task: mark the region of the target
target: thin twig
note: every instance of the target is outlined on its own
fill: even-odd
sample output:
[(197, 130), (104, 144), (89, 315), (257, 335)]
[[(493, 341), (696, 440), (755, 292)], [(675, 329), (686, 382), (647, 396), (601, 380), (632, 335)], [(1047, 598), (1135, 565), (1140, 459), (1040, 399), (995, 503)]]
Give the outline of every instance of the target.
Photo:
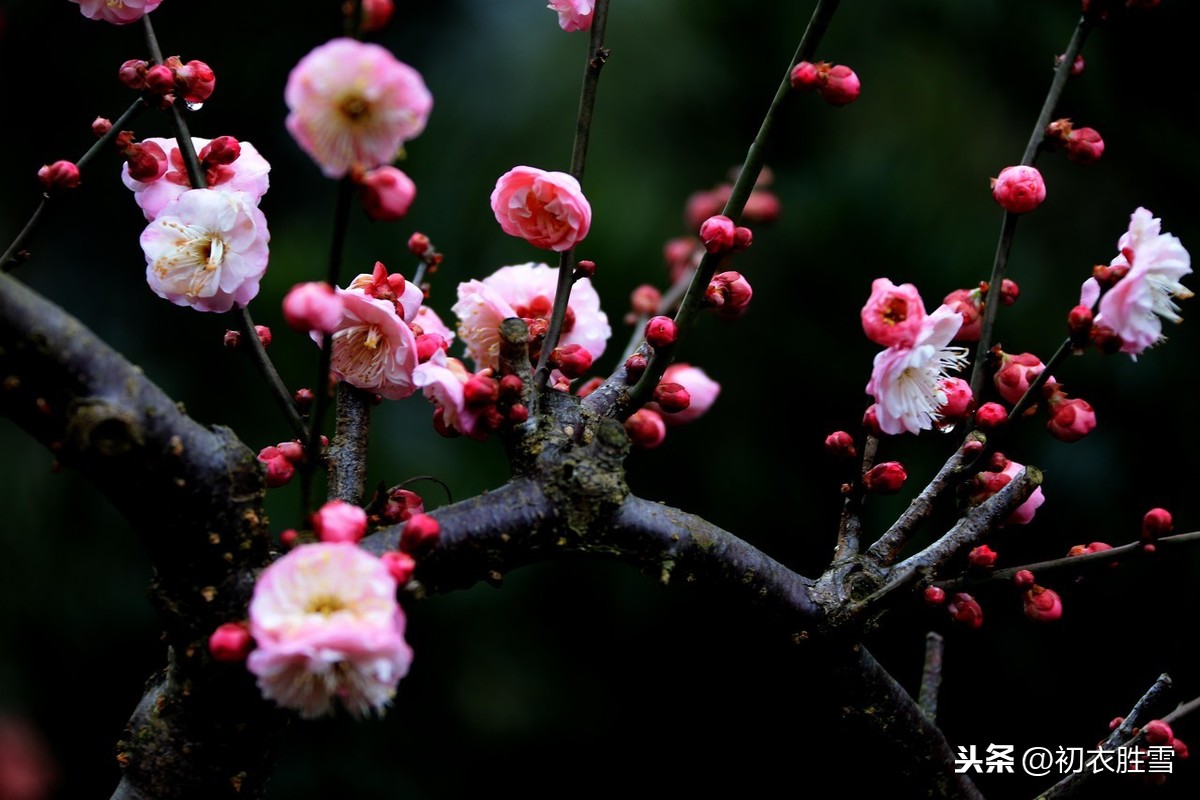
[(924, 665), (918, 699), (918, 705), (931, 722), (935, 722), (937, 715), (938, 697), (942, 680), (942, 670), (944, 651), (944, 638), (936, 632), (930, 631), (926, 636), (926, 644)]
[(861, 477), (871, 470), (874, 464), (879, 442), (876, 436), (868, 434), (864, 442), (862, 462), (859, 479), (855, 480), (844, 501), (833, 560), (835, 563), (851, 559), (858, 555), (862, 531), (861, 517), (864, 495)]
[(1038, 399), (1042, 388), (1047, 382), (1051, 376), (1052, 371), (1058, 367), (1072, 351), (1072, 340), (1068, 337), (1063, 342), (1045, 365), (1043, 370), (1035, 378), (1010, 412), (1007, 419), (1010, 424), (1019, 418), (1024, 411)]
[(230, 311), (241, 337), (242, 345), (256, 371), (267, 383), (271, 395), (295, 434), (303, 442), (308, 442), (309, 431), (292, 397), (257, 335), (256, 327), (248, 309), (244, 307), (236, 307)]

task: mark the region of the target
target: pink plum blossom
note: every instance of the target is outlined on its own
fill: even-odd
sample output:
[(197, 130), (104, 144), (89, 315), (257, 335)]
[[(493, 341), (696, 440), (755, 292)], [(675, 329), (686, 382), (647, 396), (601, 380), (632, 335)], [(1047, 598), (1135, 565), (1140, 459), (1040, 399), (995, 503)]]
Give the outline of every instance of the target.
[(473, 436), (486, 435), (486, 429), (481, 423), (482, 406), (468, 404), (465, 392), (466, 383), (472, 378), (472, 374), (460, 360), (446, 356), (445, 351), (438, 348), (429, 360), (417, 366), (413, 373), (414, 384), (423, 391), (425, 397), (442, 411), (442, 423), (464, 435)]
[[(1038, 486), (1022, 505), (1015, 509), (1006, 521), (1006, 524), (1028, 524), (1033, 518), (1037, 510), (1046, 500), (1041, 486)], [(1023, 464), (1008, 459), (1007, 465), (1000, 473), (1015, 480), (1024, 468)]]
[(136, 21), (159, 6), (162, 0), (69, 0), (80, 5), (80, 11), (85, 17), (95, 20), (103, 20), (113, 24), (122, 25)]
[(861, 319), (864, 332), (870, 340), (884, 347), (899, 345), (908, 347), (912, 345), (926, 316), (923, 302), (915, 286), (909, 283), (898, 286), (885, 277), (873, 280), (871, 295), (861, 311)]
[(323, 334), (335, 331), (344, 316), (344, 302), (332, 287), (324, 282), (305, 282), (294, 286), (283, 299), (282, 308), (285, 319), (292, 328), (307, 333), (315, 331)]
[(569, 250), (585, 238), (590, 228), (591, 208), (577, 180), (567, 173), (550, 172), (527, 166), (518, 166), (498, 178), (490, 200), (494, 215), (505, 233), (525, 240), (537, 247), (558, 252)]
[[(721, 385), (712, 379), (700, 368), (686, 363), (678, 362), (667, 367), (661, 380), (662, 384), (677, 384), (682, 386), (690, 397), (690, 402), (684, 410), (662, 415), (668, 425), (676, 425), (692, 422), (704, 415), (711, 407), (721, 392)], [(662, 409), (653, 404), (647, 406), (661, 413)]]
[(384, 712), (394, 696), (397, 683), (408, 672), (413, 652), (404, 640), (405, 614), (396, 601), (396, 581), (383, 561), (348, 543), (318, 543), (297, 548), (270, 565), (258, 578), (249, 608), (250, 630), (258, 646), (246, 660), (264, 697), (309, 719), (332, 712), (335, 698), (355, 717)]
[[(141, 141), (141, 146), (152, 145), (166, 153), (168, 166), (164, 175), (152, 181), (145, 182), (131, 178), (128, 163), (123, 165), (121, 177), (124, 184), (134, 192), (135, 200), (148, 220), (154, 220), (163, 208), (192, 187), (175, 139), (152, 137)], [(225, 192), (239, 192), (246, 195), (250, 205), (256, 205), (268, 189), (270, 165), (253, 144), (241, 140), (239, 157), (227, 164), (214, 164), (206, 170), (210, 188)], [(202, 152), (213, 140), (193, 137), (192, 142), (197, 153)]]
[(147, 280), (154, 293), (178, 305), (187, 305), (201, 311), (226, 312), (235, 305), (244, 306), (258, 293), (260, 281), (267, 267), (269, 234), (264, 215), (241, 194), (197, 189), (186, 191), (163, 209), (142, 233), (140, 239), (147, 263)]
[[(529, 263), (503, 267), (482, 281), (475, 280), (458, 284), (458, 302), (452, 307), (459, 320), (458, 331), (478, 369), (496, 368), (499, 340), (499, 325), (505, 319), (513, 317), (528, 319), (549, 319), (556, 288), (558, 270), (543, 264)], [(591, 354), (594, 360), (601, 356), (611, 332), (606, 315), (600, 309), (599, 297), (589, 279), (583, 278), (573, 283), (568, 302), (568, 312), (560, 345), (579, 344)]]
[(896, 434), (905, 431), (915, 433), (932, 428), (941, 406), (945, 405), (948, 399), (941, 383), (950, 369), (959, 369), (966, 364), (966, 348), (949, 346), (961, 324), (961, 314), (941, 305), (936, 311), (924, 318), (911, 347), (892, 346), (876, 355), (871, 378), (865, 390), (875, 398), (878, 423), (883, 433)]
[(367, 215), (372, 221), (397, 221), (406, 215), (416, 197), (416, 185), (403, 171), (389, 165), (384, 165), (354, 176), (359, 188), (360, 200)]
[(413, 324), (421, 328), (424, 334), (434, 334), (440, 336), (448, 345), (454, 340), (455, 335), (432, 308), (422, 305), (413, 320)]
[[(342, 319), (333, 332), (331, 371), (336, 378), (364, 390), (377, 393), (387, 399), (402, 399), (414, 393), (413, 371), (417, 364), (417, 350), (415, 338), (408, 324), (397, 312), (397, 303), (389, 300), (373, 298), (356, 289), (344, 290), (339, 288), (337, 292), (343, 302), (344, 310)], [(312, 333), (314, 340), (320, 341), (320, 334)]]
[(285, 90), (285, 100), (289, 109), (286, 125), (290, 133), (329, 178), (343, 177), (355, 164), (367, 170), (394, 161), (403, 143), (419, 135), (425, 127), (432, 105), (432, 97), (419, 73), (397, 59), (383, 47), (346, 38), (338, 38), (316, 48), (302, 58), (290, 73)]
[(550, 0), (548, 8), (557, 12), (560, 26), (565, 32), (573, 32), (589, 29), (592, 23), (595, 0)]
[(1163, 339), (1161, 318), (1178, 323), (1181, 319), (1173, 299), (1188, 299), (1193, 294), (1180, 283), (1181, 278), (1191, 273), (1190, 256), (1176, 236), (1161, 232), (1161, 220), (1141, 206), (1131, 216), (1129, 229), (1118, 240), (1119, 255), (1112, 260), (1109, 266), (1126, 268), (1129, 272), (1101, 297), (1101, 286), (1093, 276), (1082, 285), (1080, 304), (1091, 308), (1099, 301), (1099, 312), (1094, 318), (1094, 324), (1111, 329), (1121, 340), (1120, 350), (1134, 358)]
[(1031, 166), (1018, 165), (1004, 168), (992, 182), (992, 191), (994, 199), (1008, 212), (1017, 214), (1032, 211), (1044, 201), (1046, 196), (1046, 188), (1044, 180), (1039, 171)]
[(368, 522), (367, 515), (363, 508), (340, 499), (334, 499), (323, 504), (312, 516), (313, 529), (319, 539), (324, 542), (338, 542), (357, 543), (365, 534)]

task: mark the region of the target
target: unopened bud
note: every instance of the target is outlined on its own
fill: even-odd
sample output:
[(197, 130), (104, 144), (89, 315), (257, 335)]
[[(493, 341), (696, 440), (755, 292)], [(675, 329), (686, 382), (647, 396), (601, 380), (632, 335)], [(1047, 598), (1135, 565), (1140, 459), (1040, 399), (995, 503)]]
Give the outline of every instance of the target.
[(596, 272), (596, 265), (594, 261), (586, 259), (578, 262), (575, 268), (575, 276), (576, 280), (583, 278), (593, 278)]
[(923, 597), (924, 602), (931, 606), (938, 606), (944, 604), (946, 597), (945, 589), (935, 586), (929, 586), (924, 590)]
[(580, 377), (591, 367), (593, 360), (591, 353), (580, 344), (569, 344), (557, 347), (551, 352), (548, 361), (551, 366), (559, 369), (567, 378), (574, 379)]
[(854, 102), (859, 96), (861, 87), (859, 78), (853, 70), (843, 65), (836, 65), (829, 69), (824, 83), (818, 90), (822, 98), (831, 105), (842, 106)]
[(509, 409), (507, 415), (507, 420), (515, 425), (519, 425), (527, 421), (529, 416), (529, 412), (528, 407), (520, 403), (515, 403)]
[(720, 316), (728, 318), (738, 318), (746, 312), (753, 295), (753, 291), (748, 281), (739, 273), (734, 270), (715, 274), (705, 291), (705, 303), (712, 308)]
[(977, 568), (986, 569), (994, 566), (998, 557), (997, 553), (987, 545), (981, 545), (971, 550), (968, 555), (968, 562), (970, 566)]
[(1096, 416), (1090, 404), (1083, 400), (1078, 398), (1064, 400), (1052, 405), (1051, 417), (1047, 424), (1047, 428), (1053, 436), (1061, 441), (1069, 443), (1077, 441), (1088, 435), (1096, 427)]
[(123, 154), (128, 164), (129, 178), (144, 183), (150, 183), (158, 180), (166, 173), (168, 166), (168, 160), (165, 152), (160, 145), (154, 142), (144, 142), (131, 145), (124, 150)]
[(175, 70), (176, 83), (180, 94), (188, 104), (196, 104), (205, 102), (213, 93), (215, 86), (215, 73), (206, 63), (198, 60), (191, 60)]
[(1004, 168), (992, 182), (992, 191), (994, 199), (1008, 212), (1017, 214), (1032, 211), (1044, 201), (1046, 196), (1046, 186), (1040, 173), (1035, 167), (1018, 165)]
[(863, 424), (864, 429), (872, 436), (878, 436), (882, 435), (882, 430), (879, 423), (877, 404), (873, 404), (864, 411)]
[(1024, 588), (1033, 586), (1035, 581), (1035, 577), (1032, 571), (1026, 569), (1024, 570), (1019, 570), (1013, 577), (1014, 584), (1021, 588)]
[(473, 375), (463, 386), (463, 400), (467, 406), (477, 408), (495, 403), (499, 398), (499, 382), (487, 375)]
[(123, 85), (133, 90), (140, 91), (146, 87), (146, 75), (149, 65), (146, 61), (137, 59), (124, 62), (119, 69), (118, 78)]
[(201, 149), (198, 156), (204, 166), (219, 165), (230, 165), (241, 156), (241, 144), (235, 137), (225, 135), (215, 138)]
[(661, 291), (649, 284), (643, 284), (633, 290), (630, 300), (632, 309), (636, 314), (650, 316), (658, 313), (662, 299)]
[(739, 226), (735, 228), (734, 235), (733, 250), (736, 252), (742, 252), (748, 249), (752, 245), (753, 239), (752, 231), (748, 227)]
[(287, 484), (294, 477), (295, 467), (292, 462), (283, 456), (276, 447), (265, 447), (259, 453), (257, 458), (264, 465), (267, 488), (277, 488)]
[(390, 551), (381, 555), (380, 559), (396, 581), (398, 586), (403, 587), (411, 580), (415, 570), (416, 562), (410, 554), (397, 551)]
[(386, 26), (394, 11), (394, 0), (362, 0), (361, 9), (361, 28), (364, 33), (379, 31)]
[(81, 180), (79, 167), (74, 163), (66, 160), (60, 160), (42, 167), (38, 172), (38, 177), (46, 191), (50, 192), (74, 189), (78, 187)]
[(112, 128), (112, 122), (106, 118), (100, 117), (96, 117), (91, 124), (91, 130), (96, 137), (100, 138), (107, 134)]
[(947, 608), (952, 620), (972, 629), (977, 629), (982, 626), (983, 619), (982, 610), (979, 604), (971, 595), (964, 593), (956, 593)]
[(1170, 534), (1173, 529), (1173, 519), (1171, 513), (1163, 508), (1153, 508), (1144, 515), (1140, 536), (1142, 542), (1151, 542), (1162, 536)]
[(678, 336), (678, 327), (672, 318), (665, 316), (655, 316), (649, 320), (645, 328), (645, 337), (647, 342), (656, 349), (674, 344)]
[(826, 453), (838, 460), (849, 460), (855, 458), (857, 454), (853, 437), (845, 431), (836, 431), (826, 436), (824, 444)]
[(374, 221), (397, 221), (406, 215), (415, 199), (416, 191), (415, 183), (402, 171), (390, 165), (384, 165), (368, 171), (357, 173), (354, 179), (358, 185), (360, 201), (368, 217)]
[(291, 550), (299, 543), (300, 539), (299, 532), (294, 529), (286, 529), (280, 533), (280, 543), (283, 548), (287, 550)]
[(241, 333), (235, 330), (226, 330), (226, 331), (223, 337), (223, 345), (226, 349), (235, 350), (239, 348), (241, 344)]
[(175, 75), (170, 68), (162, 64), (158, 64), (150, 67), (146, 70), (144, 78), (144, 88), (149, 92), (156, 95), (166, 95), (174, 90)]
[(627, 383), (635, 383), (646, 369), (648, 363), (646, 357), (638, 353), (633, 353), (625, 361), (626, 379)]
[(633, 445), (643, 449), (652, 449), (661, 445), (666, 435), (666, 425), (661, 415), (650, 409), (642, 408), (632, 414), (624, 423), (625, 429)]
[(1173, 732), (1169, 725), (1161, 720), (1157, 719), (1149, 722), (1141, 729), (1148, 744), (1153, 745), (1162, 745), (1169, 744), (1174, 737)]
[(1020, 291), (1018, 284), (1011, 279), (1005, 278), (1001, 284), (1000, 299), (1002, 304), (1006, 306), (1013, 306), (1019, 297)]
[(234, 663), (243, 661), (254, 648), (254, 642), (245, 624), (239, 623), (226, 623), (219, 626), (209, 637), (208, 644), (210, 653), (216, 661)]
[(807, 61), (801, 61), (794, 66), (790, 74), (790, 82), (793, 88), (806, 91), (816, 89), (820, 85), (821, 79), (819, 71), (816, 65)]
[(368, 522), (366, 513), (361, 507), (336, 498), (326, 503), (312, 515), (312, 527), (318, 538), (323, 542), (336, 542), (357, 543), (365, 534)]
[(409, 250), (415, 255), (419, 257), (425, 255), (428, 251), (431, 245), (430, 239), (426, 234), (419, 232), (415, 232), (409, 237), (407, 245)]
[(305, 413), (311, 407), (315, 397), (312, 391), (307, 388), (299, 388), (293, 395), (293, 401), (300, 412)]
[(1024, 598), (1024, 611), (1026, 616), (1034, 622), (1048, 622), (1058, 620), (1062, 615), (1062, 604), (1060, 596), (1053, 590), (1035, 585), (1026, 591)]
[(658, 384), (653, 393), (653, 399), (666, 413), (676, 413), (686, 410), (691, 402), (691, 396), (687, 389), (679, 383), (668, 382)]
[(982, 429), (991, 429), (999, 427), (1007, 423), (1008, 416), (1008, 412), (1001, 404), (994, 402), (990, 402), (982, 405), (975, 413), (975, 421), (977, 426)]
[(903, 466), (900, 462), (891, 461), (876, 465), (863, 476), (863, 486), (869, 492), (884, 494), (891, 494), (900, 491), (907, 478), (907, 474)]
[(724, 215), (714, 215), (705, 220), (700, 227), (699, 234), (706, 251), (711, 254), (728, 252), (734, 246), (736, 231), (736, 227), (732, 219)]
[(407, 522), (402, 532), (399, 545), (401, 551), (413, 554), (419, 554), (427, 551), (436, 545), (440, 536), (440, 525), (437, 520), (424, 513), (412, 516)]
[(1073, 342), (1083, 344), (1087, 342), (1093, 324), (1094, 314), (1090, 307), (1083, 305), (1077, 305), (1068, 313), (1068, 331)]
[(258, 340), (264, 349), (270, 346), (272, 339), (272, 333), (269, 327), (264, 325), (256, 325), (255, 330)]

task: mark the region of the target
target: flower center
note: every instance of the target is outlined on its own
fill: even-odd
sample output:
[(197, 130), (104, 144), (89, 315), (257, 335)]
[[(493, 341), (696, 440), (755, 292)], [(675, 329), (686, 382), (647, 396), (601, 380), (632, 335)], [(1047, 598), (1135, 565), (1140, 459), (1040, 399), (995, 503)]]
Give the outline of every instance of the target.
[(318, 595), (310, 599), (305, 608), (306, 613), (317, 614), (327, 617), (331, 616), (335, 613), (347, 609), (348, 605), (339, 597), (335, 595), (330, 594), (328, 595)]
[(153, 268), (160, 281), (172, 291), (185, 294), (189, 297), (210, 297), (217, 289), (219, 276), (227, 245), (219, 235), (206, 229), (190, 227), (173, 221), (164, 221), (163, 224), (179, 234), (172, 250), (155, 261)]
[(349, 94), (342, 98), (337, 107), (339, 112), (350, 122), (356, 124), (361, 122), (371, 114), (372, 108), (371, 103), (365, 98), (358, 94)]
[(374, 387), (384, 384), (383, 378), (390, 350), (389, 343), (376, 326), (365, 324), (344, 329), (335, 333), (333, 339), (333, 367), (345, 377), (347, 381), (361, 387)]
[(892, 325), (896, 325), (904, 322), (907, 318), (907, 311), (908, 305), (902, 298), (896, 297), (890, 297), (883, 305), (881, 310), (880, 317), (883, 322)]

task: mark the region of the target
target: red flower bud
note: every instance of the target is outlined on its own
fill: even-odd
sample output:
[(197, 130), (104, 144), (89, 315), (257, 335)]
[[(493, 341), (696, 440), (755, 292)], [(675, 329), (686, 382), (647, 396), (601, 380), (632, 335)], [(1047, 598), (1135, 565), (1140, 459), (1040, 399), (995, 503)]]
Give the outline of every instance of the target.
[(365, 33), (378, 31), (385, 27), (394, 13), (394, 0), (363, 0), (361, 5), (362, 13), (361, 29)]
[(857, 454), (853, 437), (848, 433), (844, 431), (835, 431), (826, 437), (824, 444), (825, 450), (828, 454), (839, 460), (848, 460), (854, 458)]
[(1035, 581), (1035, 575), (1029, 570), (1019, 570), (1013, 577), (1014, 584), (1021, 588), (1032, 587)]
[(819, 89), (820, 96), (828, 103), (837, 106), (842, 106), (854, 102), (860, 94), (860, 80), (853, 70), (843, 65), (836, 65), (829, 69), (824, 84)]
[(494, 403), (499, 399), (499, 383), (494, 379), (485, 375), (475, 375), (467, 380), (463, 387), (464, 402), (470, 407), (479, 407)]
[(946, 593), (942, 588), (935, 586), (929, 586), (924, 590), (923, 597), (925, 603), (931, 606), (938, 606), (943, 604), (946, 599)]
[(624, 426), (634, 446), (644, 449), (652, 449), (661, 445), (666, 435), (666, 425), (661, 415), (651, 409), (643, 408), (635, 412), (625, 421)]
[(648, 343), (656, 349), (674, 344), (678, 336), (678, 327), (672, 318), (665, 316), (655, 316), (649, 320), (645, 328), (645, 336)]
[(407, 244), (409, 250), (416, 256), (422, 256), (429, 250), (431, 243), (428, 236), (419, 232), (415, 232), (410, 237)]
[(626, 382), (631, 384), (636, 382), (644, 372), (648, 364), (646, 357), (638, 353), (634, 353), (627, 358), (625, 363), (626, 375)]
[(137, 59), (124, 62), (119, 69), (118, 76), (121, 83), (132, 90), (140, 91), (146, 87), (146, 75), (149, 65), (146, 61)]
[(994, 199), (1009, 213), (1026, 213), (1038, 207), (1046, 198), (1046, 187), (1040, 172), (1032, 166), (1011, 166), (1003, 169), (997, 178), (992, 180), (992, 191)]
[(212, 94), (215, 87), (215, 73), (206, 63), (198, 60), (192, 60), (175, 69), (175, 78), (179, 93), (187, 103), (196, 104), (205, 102)]
[(138, 144), (132, 144), (124, 150), (123, 154), (128, 164), (130, 178), (143, 183), (151, 183), (161, 178), (166, 173), (168, 166), (168, 159), (161, 146), (153, 142), (146, 142)]
[(661, 291), (649, 284), (643, 284), (634, 289), (631, 295), (631, 308), (636, 314), (650, 316), (658, 313), (662, 299)]
[(736, 227), (732, 219), (723, 215), (715, 215), (705, 220), (700, 227), (699, 234), (706, 251), (711, 254), (727, 252), (733, 248), (736, 234)]
[(1162, 508), (1153, 508), (1144, 515), (1140, 538), (1144, 542), (1150, 542), (1162, 536), (1170, 533), (1173, 529), (1173, 519), (1170, 512)]
[(1006, 424), (1008, 416), (1007, 410), (1000, 403), (990, 402), (980, 407), (976, 412), (975, 419), (977, 426), (982, 429), (992, 429)]
[(753, 294), (750, 284), (739, 272), (728, 271), (714, 275), (705, 292), (705, 302), (720, 316), (728, 318), (736, 318), (745, 313)]
[(572, 379), (580, 377), (590, 369), (593, 359), (591, 353), (580, 344), (569, 344), (557, 347), (551, 352), (548, 360), (551, 366), (559, 369), (567, 378)]
[(1096, 416), (1090, 404), (1081, 399), (1066, 399), (1053, 405), (1050, 419), (1047, 425), (1048, 429), (1053, 436), (1061, 441), (1069, 443), (1077, 441), (1088, 435), (1096, 427)]
[(435, 546), (440, 535), (440, 524), (432, 517), (423, 513), (412, 516), (406, 523), (401, 535), (400, 544), (401, 551), (413, 554), (423, 552)]
[(960, 623), (972, 629), (977, 629), (982, 626), (983, 619), (982, 610), (979, 604), (971, 595), (964, 593), (957, 593), (947, 607), (953, 621)]
[(576, 265), (575, 271), (576, 275), (576, 279), (583, 278), (593, 278), (596, 272), (596, 263), (591, 260), (585, 259), (579, 261)]
[(1153, 745), (1168, 745), (1174, 737), (1172, 730), (1169, 725), (1161, 720), (1155, 719), (1143, 726), (1142, 731), (1148, 744)]
[(901, 489), (907, 478), (907, 474), (903, 466), (900, 462), (893, 461), (877, 464), (863, 476), (863, 486), (869, 492), (884, 494), (896, 493)]
[(1037, 622), (1047, 622), (1059, 619), (1062, 614), (1062, 606), (1061, 599), (1055, 591), (1034, 584), (1024, 595), (1024, 613), (1030, 619)]
[(245, 624), (241, 623), (226, 623), (219, 626), (209, 637), (208, 644), (210, 653), (215, 660), (228, 663), (242, 662), (254, 648), (254, 642)]
[(38, 172), (38, 177), (46, 191), (57, 191), (74, 189), (78, 187), (81, 181), (79, 168), (75, 163), (65, 160), (60, 160), (44, 166)]
[(811, 90), (816, 89), (820, 85), (821, 79), (819, 71), (816, 65), (807, 61), (800, 61), (793, 68), (790, 75), (790, 83), (794, 89), (803, 90)]
[(968, 555), (968, 562), (970, 566), (977, 568), (986, 569), (994, 566), (999, 555), (987, 545), (981, 545), (971, 550)]
[(151, 93), (157, 95), (164, 95), (174, 91), (175, 75), (168, 66), (161, 64), (149, 67), (146, 71), (144, 77), (144, 88)]
[(390, 551), (383, 554), (379, 557), (399, 586), (403, 587), (411, 580), (415, 570), (416, 562), (410, 554), (397, 551)]
[(112, 122), (106, 118), (98, 117), (93, 120), (91, 125), (91, 129), (94, 135), (98, 138), (100, 138), (107, 134), (112, 128)]
[(686, 410), (691, 402), (690, 393), (680, 383), (659, 383), (653, 394), (653, 399), (666, 413), (676, 413)]

